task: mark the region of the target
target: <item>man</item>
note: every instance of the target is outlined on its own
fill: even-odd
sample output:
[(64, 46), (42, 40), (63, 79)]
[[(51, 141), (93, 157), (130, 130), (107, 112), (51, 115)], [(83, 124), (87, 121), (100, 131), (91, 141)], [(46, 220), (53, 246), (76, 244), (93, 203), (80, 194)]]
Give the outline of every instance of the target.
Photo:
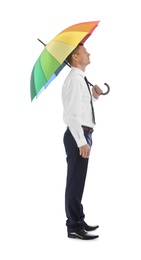
[(67, 158), (67, 175), (65, 197), (65, 207), (67, 219), (66, 223), (69, 238), (78, 238), (87, 240), (97, 238), (99, 235), (93, 235), (88, 232), (94, 230), (100, 226), (90, 226), (84, 221), (85, 215), (84, 216), (83, 206), (81, 202), (84, 189), (87, 171), (88, 164), (92, 143), (92, 133), (95, 126), (95, 121), (93, 108), (92, 103), (92, 99), (97, 99), (102, 92), (102, 91), (97, 85), (93, 86), (91, 94), (87, 81), (85, 77), (85, 70), (86, 66), (90, 63), (90, 55), (87, 51), (83, 44), (79, 44), (73, 52), (68, 56), (67, 60), (71, 66), (71, 69), (67, 77), (64, 82), (62, 89), (62, 98), (64, 113), (64, 121), (67, 126), (67, 129), (64, 134), (64, 144)]

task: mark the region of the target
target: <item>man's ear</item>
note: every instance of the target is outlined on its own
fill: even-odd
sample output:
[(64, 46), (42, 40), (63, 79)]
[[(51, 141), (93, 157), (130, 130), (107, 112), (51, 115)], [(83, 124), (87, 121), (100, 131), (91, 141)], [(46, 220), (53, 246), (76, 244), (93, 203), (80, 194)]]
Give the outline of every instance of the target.
[(77, 54), (73, 53), (75, 54), (72, 54), (72, 57), (74, 61), (77, 61), (78, 59)]

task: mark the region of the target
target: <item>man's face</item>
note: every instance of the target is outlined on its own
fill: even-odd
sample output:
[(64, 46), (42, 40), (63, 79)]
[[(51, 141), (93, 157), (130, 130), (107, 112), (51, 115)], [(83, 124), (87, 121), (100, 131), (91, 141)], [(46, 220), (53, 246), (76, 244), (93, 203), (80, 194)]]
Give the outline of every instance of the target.
[(89, 54), (84, 46), (79, 46), (78, 49), (78, 51), (76, 55), (77, 55), (77, 60), (79, 64), (83, 66), (87, 66), (90, 62), (90, 54)]

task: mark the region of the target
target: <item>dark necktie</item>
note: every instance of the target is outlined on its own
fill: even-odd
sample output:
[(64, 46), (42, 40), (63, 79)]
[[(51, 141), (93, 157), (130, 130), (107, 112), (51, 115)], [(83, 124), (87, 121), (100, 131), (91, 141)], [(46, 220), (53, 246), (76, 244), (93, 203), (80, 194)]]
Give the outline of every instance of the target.
[(92, 99), (92, 97), (89, 85), (88, 81), (86, 77), (84, 77), (86, 83), (90, 94), (90, 102), (92, 110), (93, 120), (94, 124), (96, 124), (95, 119), (94, 109)]

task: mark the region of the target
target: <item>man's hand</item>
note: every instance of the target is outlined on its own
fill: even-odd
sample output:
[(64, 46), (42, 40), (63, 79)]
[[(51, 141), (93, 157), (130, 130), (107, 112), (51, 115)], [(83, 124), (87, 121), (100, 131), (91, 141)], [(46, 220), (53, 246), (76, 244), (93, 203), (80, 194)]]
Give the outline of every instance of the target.
[(79, 148), (80, 156), (82, 156), (84, 158), (89, 158), (90, 154), (90, 148), (88, 144), (85, 145), (80, 147)]
[(96, 85), (94, 85), (92, 89), (92, 93), (94, 97), (94, 98), (98, 99), (98, 98), (101, 94), (103, 91)]

